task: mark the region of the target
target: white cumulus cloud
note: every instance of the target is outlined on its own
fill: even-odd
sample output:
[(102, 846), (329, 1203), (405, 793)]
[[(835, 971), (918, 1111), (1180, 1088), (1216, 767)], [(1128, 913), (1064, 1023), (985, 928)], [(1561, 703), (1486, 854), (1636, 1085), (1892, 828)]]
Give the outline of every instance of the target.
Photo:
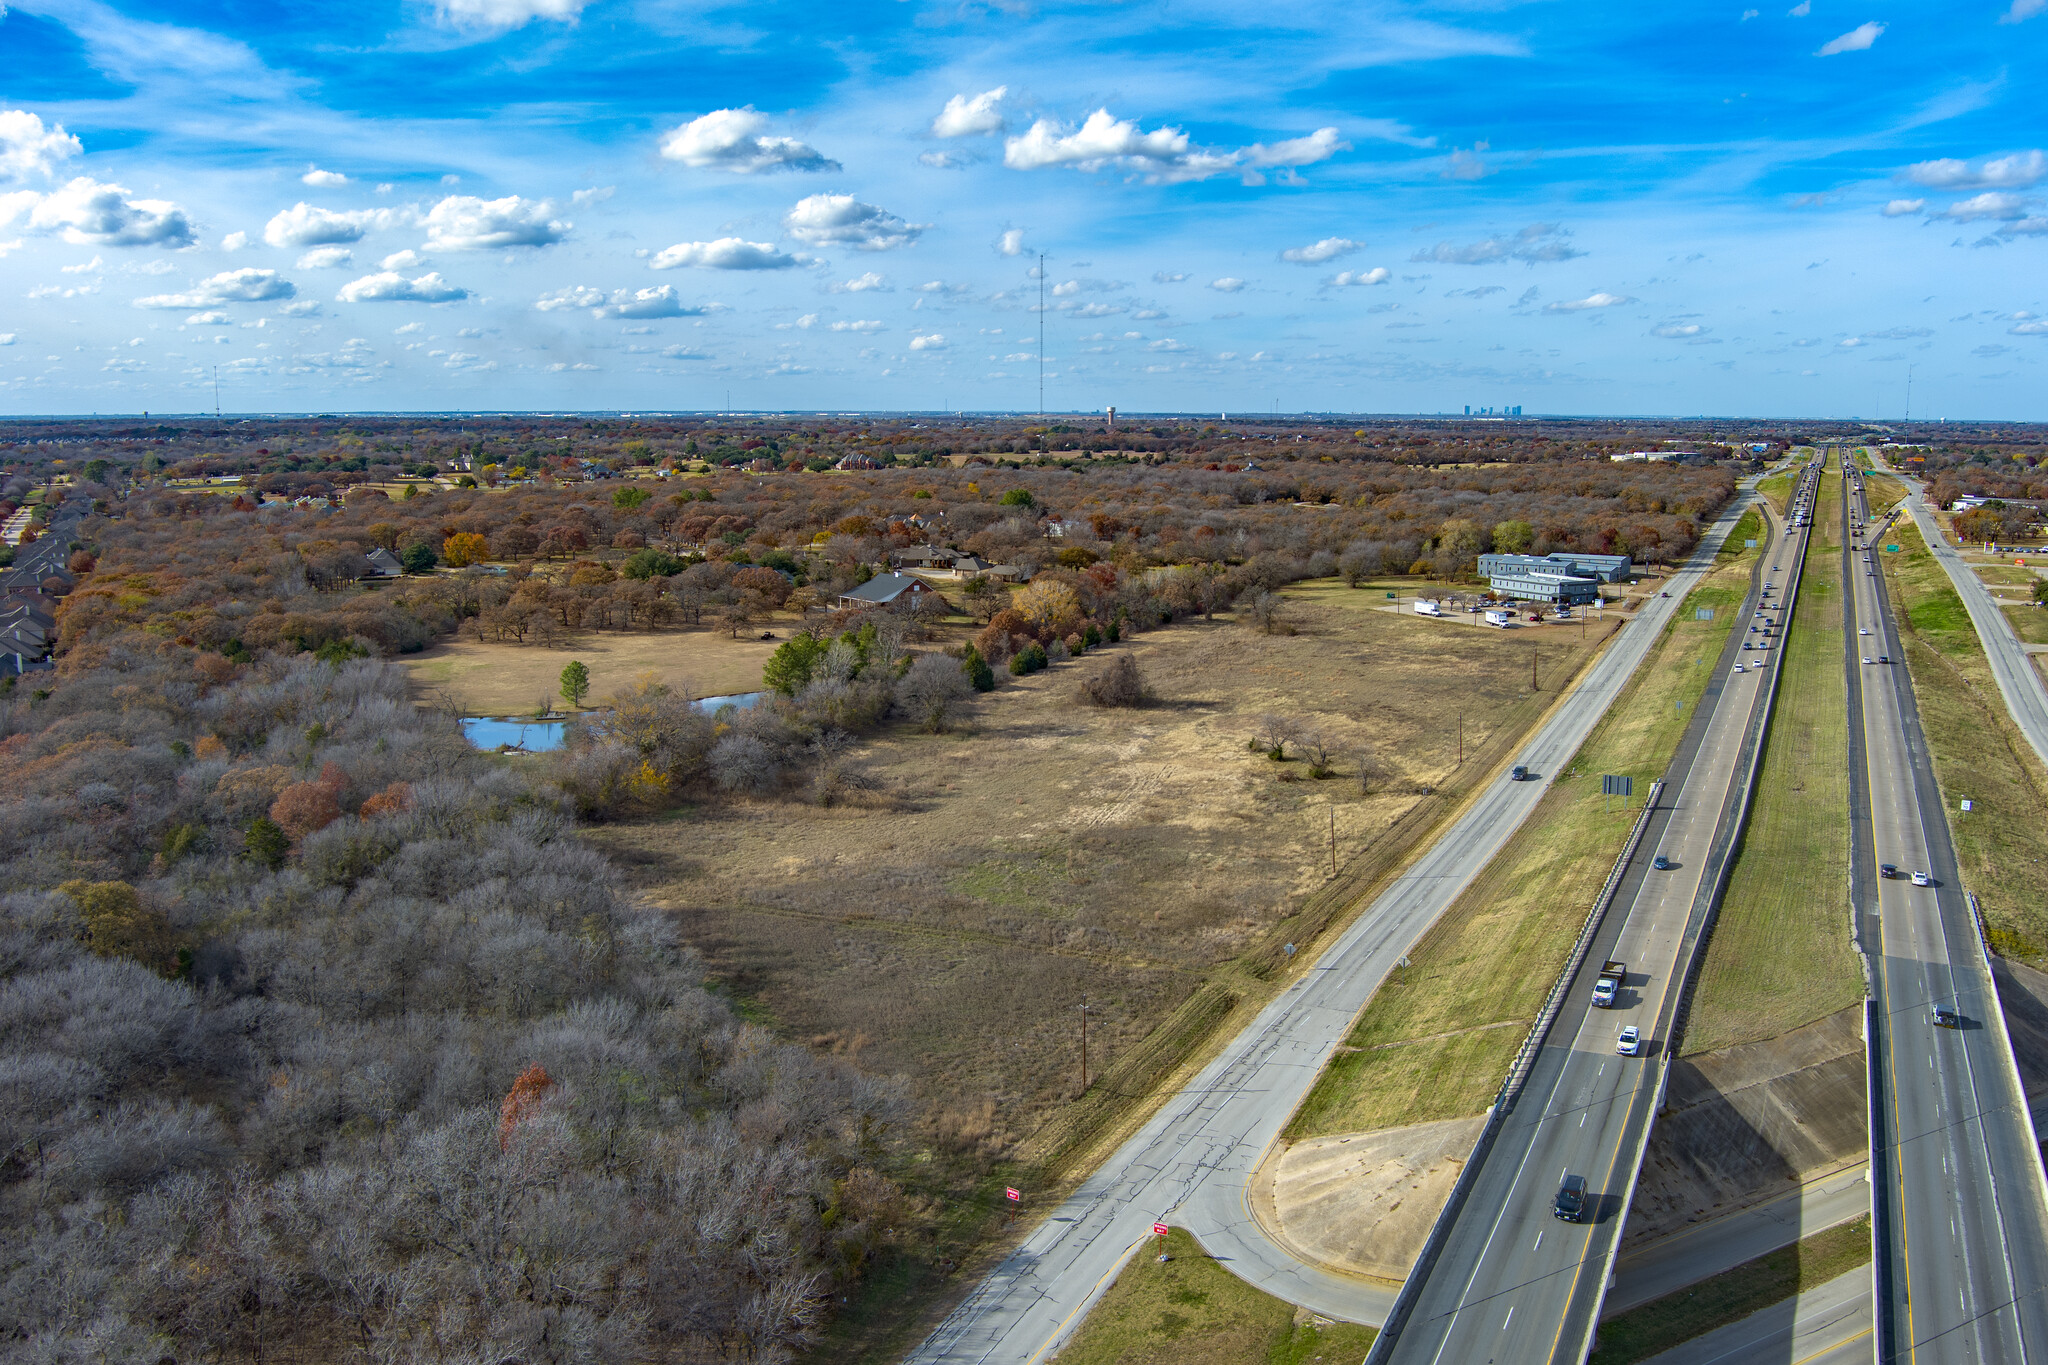
[(1561, 313), (1596, 310), (1633, 303), (1634, 298), (1603, 292), (1596, 292), (1582, 299), (1556, 302), (1546, 305), (1545, 312)]
[(44, 195), (30, 190), (0, 195), (0, 228), (24, 217), (31, 231), (59, 234), (73, 245), (183, 247), (195, 244), (193, 229), (183, 209), (171, 201), (131, 198), (127, 188), (81, 176)]
[(942, 139), (994, 134), (1002, 130), (1005, 121), (998, 105), (1007, 94), (1007, 86), (1000, 86), (972, 97), (959, 93), (951, 97), (931, 125), (931, 134)]
[(1698, 324), (1690, 323), (1672, 323), (1653, 328), (1652, 335), (1666, 339), (1684, 339), (1699, 336), (1705, 329)]
[(831, 293), (853, 293), (889, 290), (884, 276), (875, 272), (865, 272), (857, 278), (835, 283), (831, 286)]
[(202, 281), (187, 292), (142, 297), (133, 301), (136, 307), (157, 309), (205, 309), (229, 303), (258, 302), (289, 298), (296, 293), (295, 286), (272, 269), (245, 268), (216, 274)]
[(40, 117), (26, 110), (0, 108), (0, 180), (23, 180), (33, 174), (47, 178), (54, 175), (57, 163), (82, 154), (82, 145), (78, 138), (66, 132), (61, 124), (44, 125)]
[(768, 119), (750, 106), (716, 110), (669, 131), (660, 142), (661, 156), (695, 168), (720, 169), (743, 174), (778, 171), (839, 171), (842, 166), (796, 138), (765, 135)]
[(914, 336), (910, 344), (912, 350), (926, 351), (946, 349), (948, 344), (944, 334), (934, 333), (933, 334)]
[(837, 332), (874, 333), (884, 329), (884, 324), (879, 320), (839, 320), (830, 323), (830, 330)]
[(1024, 134), (1006, 139), (1004, 162), (1014, 170), (1031, 170), (1068, 165), (1090, 173), (1114, 165), (1154, 183), (1184, 183), (1236, 172), (1257, 183), (1257, 168), (1302, 166), (1319, 162), (1348, 147), (1335, 128), (1322, 128), (1305, 137), (1227, 151), (1197, 148), (1185, 132), (1169, 125), (1147, 132), (1134, 120), (1119, 119), (1100, 107), (1073, 130), (1053, 119), (1038, 119)]
[[(591, 307), (601, 307), (605, 303), (607, 296), (603, 290), (582, 286), (573, 286), (542, 295), (537, 301), (535, 306), (537, 311), (548, 312)], [(421, 324), (407, 324), (407, 328), (418, 328)]]
[(556, 206), (552, 200), (528, 200), (516, 195), (487, 201), (473, 196), (450, 196), (441, 200), (421, 219), (428, 232), (425, 250), (490, 250), (513, 247), (539, 247), (561, 242), (574, 225), (554, 217)]
[(391, 210), (334, 211), (312, 206), (302, 201), (274, 215), (264, 228), (264, 240), (275, 248), (296, 248), (353, 243), (360, 240), (371, 228), (383, 228), (401, 220), (401, 215)]
[(1955, 203), (1933, 216), (1960, 222), (1984, 220), (2016, 220), (2026, 216), (2026, 201), (2017, 194), (1993, 191), (1989, 191)]
[(1020, 229), (1010, 229), (1003, 232), (996, 241), (996, 249), (1000, 254), (1011, 258), (1024, 253), (1024, 232)]
[(1890, 217), (1906, 216), (1919, 213), (1926, 207), (1926, 201), (1923, 197), (1913, 199), (1896, 199), (1886, 202), (1881, 211), (1883, 216)]
[(1863, 24), (1829, 41), (1817, 50), (1815, 55), (1824, 57), (1850, 52), (1868, 50), (1888, 26), (1884, 23), (1872, 21)]
[(341, 173), (322, 169), (317, 166), (309, 166), (308, 170), (300, 177), (302, 182), (308, 186), (320, 188), (335, 188), (349, 184), (348, 177)]
[(794, 256), (782, 253), (771, 243), (749, 242), (736, 236), (707, 241), (678, 243), (664, 249), (652, 257), (650, 268), (663, 270), (687, 267), (724, 270), (770, 270), (791, 268), (802, 263)]
[(458, 300), (468, 297), (468, 290), (450, 284), (437, 272), (430, 272), (409, 280), (395, 271), (384, 271), (362, 277), (343, 286), (336, 296), (337, 301), (346, 303), (369, 302), (415, 302), (436, 303)]
[(634, 290), (622, 289), (614, 290), (608, 302), (592, 309), (595, 318), (650, 319), (701, 316), (713, 310), (713, 306), (686, 305), (680, 300), (673, 286), (662, 285)]
[(1234, 293), (1243, 289), (1245, 283), (1244, 279), (1233, 277), (1221, 277), (1211, 281), (1209, 287), (1220, 292)]
[(1280, 254), (1282, 260), (1293, 263), (1306, 264), (1320, 264), (1357, 250), (1362, 247), (1364, 243), (1341, 237), (1328, 237), (1320, 240), (1308, 246), (1283, 250)]
[(784, 219), (784, 226), (792, 237), (812, 245), (838, 244), (866, 251), (879, 251), (910, 244), (920, 236), (926, 225), (911, 224), (875, 205), (860, 202), (850, 195), (818, 194), (801, 199)]
[(295, 262), (299, 269), (346, 268), (353, 263), (353, 253), (349, 248), (341, 246), (327, 246), (316, 248), (302, 254)]
[(185, 320), (186, 325), (203, 326), (229, 325), (233, 319), (227, 313), (218, 311), (206, 311), (189, 315)]
[(1331, 277), (1326, 283), (1334, 287), (1373, 286), (1387, 283), (1391, 278), (1391, 273), (1386, 267), (1377, 267), (1364, 271), (1343, 271)]
[(1901, 174), (1904, 179), (1928, 188), (1946, 190), (1991, 189), (2023, 189), (2032, 187), (2048, 177), (2048, 155), (2038, 148), (2005, 156), (1975, 161), (1947, 158), (1912, 164)]

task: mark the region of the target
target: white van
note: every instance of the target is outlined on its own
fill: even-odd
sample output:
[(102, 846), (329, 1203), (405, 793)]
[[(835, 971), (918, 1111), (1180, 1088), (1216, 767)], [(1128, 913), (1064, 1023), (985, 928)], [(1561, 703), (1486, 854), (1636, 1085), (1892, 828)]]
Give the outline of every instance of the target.
[(1513, 619), (1513, 613), (1507, 610), (1491, 609), (1485, 612), (1483, 618), (1486, 624), (1505, 629)]
[(1431, 617), (1442, 617), (1444, 614), (1440, 603), (1434, 600), (1425, 599), (1415, 601), (1413, 609), (1416, 614)]

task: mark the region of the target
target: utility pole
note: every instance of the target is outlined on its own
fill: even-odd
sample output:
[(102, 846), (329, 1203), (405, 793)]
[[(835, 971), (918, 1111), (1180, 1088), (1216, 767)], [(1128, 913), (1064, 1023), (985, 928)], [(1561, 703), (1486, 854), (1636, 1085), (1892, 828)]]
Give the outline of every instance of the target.
[(1334, 821), (1334, 802), (1329, 807), (1329, 835), (1332, 872), (1333, 879), (1337, 874), (1338, 870)]
[(1540, 690), (1538, 686), (1537, 661), (1539, 650), (1532, 645), (1531, 663), (1532, 667), (1532, 691)]
[(1462, 712), (1457, 717), (1458, 765), (1462, 767), (1463, 757), (1463, 721)]

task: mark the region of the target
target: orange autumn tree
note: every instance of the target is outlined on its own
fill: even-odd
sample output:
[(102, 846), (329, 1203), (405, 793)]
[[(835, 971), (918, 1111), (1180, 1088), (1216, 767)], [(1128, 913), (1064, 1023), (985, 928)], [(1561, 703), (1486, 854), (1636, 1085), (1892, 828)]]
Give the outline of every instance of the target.
[(482, 534), (471, 532), (461, 532), (450, 536), (444, 541), (442, 558), (449, 567), (457, 568), (484, 563), (489, 557), (488, 542)]
[(519, 1124), (539, 1107), (554, 1084), (543, 1067), (538, 1062), (530, 1065), (517, 1078), (501, 1105), (500, 1137), (501, 1149), (508, 1146), (513, 1132)]

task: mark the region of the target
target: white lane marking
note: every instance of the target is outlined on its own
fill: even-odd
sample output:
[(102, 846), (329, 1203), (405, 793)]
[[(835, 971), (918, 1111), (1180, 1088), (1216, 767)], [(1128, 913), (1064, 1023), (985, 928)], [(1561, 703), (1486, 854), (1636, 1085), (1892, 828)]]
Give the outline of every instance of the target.
[(1505, 1331), (1512, 1319), (1514, 1308), (1511, 1306), (1503, 1322), (1502, 1330)]

